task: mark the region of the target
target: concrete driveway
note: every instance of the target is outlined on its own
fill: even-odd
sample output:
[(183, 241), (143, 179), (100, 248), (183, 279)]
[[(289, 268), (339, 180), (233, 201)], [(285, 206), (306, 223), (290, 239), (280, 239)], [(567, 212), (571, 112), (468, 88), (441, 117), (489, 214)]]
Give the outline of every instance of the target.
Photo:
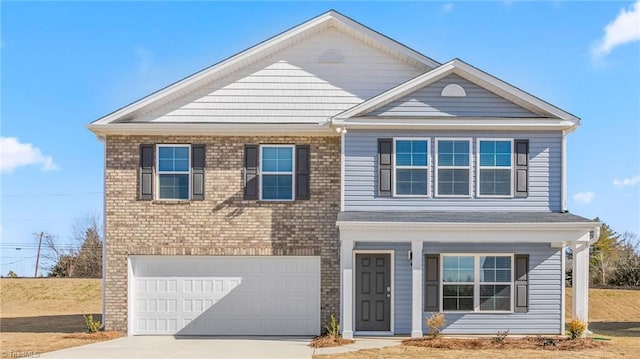
[(304, 337), (181, 337), (177, 338), (172, 336), (135, 336), (128, 337), (41, 354), (39, 358), (81, 359), (90, 358), (112, 358), (123, 359), (146, 358), (281, 358), (310, 358), (315, 354), (331, 354), (399, 345), (403, 337), (378, 337), (368, 338), (362, 337), (356, 338), (355, 343), (341, 347), (314, 349), (308, 346), (312, 338)]
[(139, 358), (311, 358), (314, 350), (308, 345), (312, 338), (292, 337), (181, 337), (177, 338), (172, 336), (135, 336), (119, 338), (114, 340), (65, 349), (40, 355), (40, 358), (59, 358), (63, 359), (106, 358), (128, 359)]

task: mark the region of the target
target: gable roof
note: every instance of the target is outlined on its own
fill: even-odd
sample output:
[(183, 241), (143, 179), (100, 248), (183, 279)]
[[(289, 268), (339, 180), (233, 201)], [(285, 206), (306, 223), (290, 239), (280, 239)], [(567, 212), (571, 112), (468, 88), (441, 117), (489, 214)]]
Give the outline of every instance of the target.
[(98, 134), (108, 131), (106, 125), (126, 124), (137, 115), (160, 104), (172, 101), (204, 85), (231, 73), (252, 63), (275, 53), (292, 44), (328, 28), (332, 27), (349, 34), (366, 43), (375, 47), (412, 65), (430, 69), (437, 67), (439, 63), (345, 16), (334, 10), (331, 10), (323, 14), (273, 37), (181, 80), (147, 96), (113, 112), (91, 123), (88, 128)]
[[(580, 122), (579, 118), (528, 93), (495, 77), (472, 66), (459, 59), (455, 59), (399, 85), (333, 117), (332, 121), (334, 125), (365, 124), (358, 119), (366, 119), (368, 115), (378, 109), (431, 84), (451, 74), (455, 74), (496, 94), (544, 118), (534, 121), (547, 120), (549, 125), (553, 124), (566, 129), (572, 129), (578, 126)], [(512, 121), (516, 123), (520, 121), (523, 125), (532, 123), (527, 119)], [(424, 124), (436, 124), (427, 120)], [(456, 121), (449, 117), (446, 121)]]

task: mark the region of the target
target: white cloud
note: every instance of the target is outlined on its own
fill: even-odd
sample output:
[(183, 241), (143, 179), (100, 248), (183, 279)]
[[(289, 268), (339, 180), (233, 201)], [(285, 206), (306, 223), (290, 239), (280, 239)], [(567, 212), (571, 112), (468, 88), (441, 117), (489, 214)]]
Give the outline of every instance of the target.
[(15, 169), (22, 166), (37, 165), (43, 170), (54, 170), (58, 168), (54, 162), (52, 157), (43, 155), (40, 149), (29, 143), (20, 143), (18, 139), (14, 137), (0, 137), (0, 172), (6, 173), (10, 173)]
[(444, 4), (442, 9), (443, 9), (444, 12), (451, 12), (453, 9), (453, 4), (451, 3), (447, 3), (445, 4)]
[(620, 180), (616, 179), (612, 182), (614, 186), (625, 187), (629, 187), (634, 186), (640, 184), (640, 175), (639, 174), (638, 176), (627, 178)]
[(623, 8), (617, 17), (604, 28), (605, 33), (603, 38), (598, 40), (592, 49), (592, 55), (597, 58), (608, 54), (616, 47), (631, 42), (640, 41), (640, 0), (637, 0), (629, 9)]
[(573, 200), (580, 204), (587, 204), (591, 203), (595, 196), (596, 195), (592, 192), (581, 192), (573, 195)]

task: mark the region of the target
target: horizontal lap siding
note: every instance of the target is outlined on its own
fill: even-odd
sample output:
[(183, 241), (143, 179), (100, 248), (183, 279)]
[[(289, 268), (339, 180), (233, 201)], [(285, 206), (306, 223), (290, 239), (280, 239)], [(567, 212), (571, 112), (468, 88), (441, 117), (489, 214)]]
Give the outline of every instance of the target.
[[(332, 28), (316, 34), (296, 44), (203, 87), (193, 93), (162, 108), (142, 116), (136, 121), (175, 122), (269, 122), (305, 122), (316, 123), (345, 110), (424, 72), (427, 68), (416, 68), (400, 61), (346, 34)], [(332, 50), (343, 56), (343, 63), (320, 63), (319, 59), (326, 50)]]
[[(456, 75), (450, 75), (438, 81), (389, 104), (371, 113), (370, 115), (381, 116), (470, 116), (523, 117), (540, 117), (540, 116)], [(463, 87), (466, 93), (466, 97), (441, 97), (442, 88), (450, 84), (457, 84)]]
[[(446, 323), (443, 333), (448, 334), (495, 334), (499, 331), (504, 331), (508, 330), (510, 334), (559, 334), (561, 322), (561, 306), (562, 294), (561, 287), (562, 283), (561, 262), (562, 249), (550, 248), (548, 244), (458, 244), (424, 243), (424, 253), (513, 253), (530, 255), (529, 300), (529, 313), (492, 314), (486, 313), (469, 313), (465, 314), (445, 313)], [(426, 312), (425, 318), (433, 313)], [(426, 326), (423, 322), (423, 330), (427, 331)], [(513, 240), (517, 240), (516, 234)]]
[[(560, 211), (561, 167), (561, 132), (519, 132), (515, 133), (495, 132), (481, 132), (405, 131), (364, 131), (351, 130), (346, 134), (345, 153), (345, 211), (370, 211), (383, 210), (410, 211), (449, 210), (526, 211)], [(530, 140), (529, 196), (525, 198), (510, 198), (506, 199), (486, 198), (382, 198), (376, 197), (377, 175), (377, 139), (394, 137), (395, 136), (429, 137), (431, 141), (430, 148), (430, 193), (435, 194), (434, 179), (434, 171), (435, 137), (456, 137), (473, 138), (472, 149), (476, 151), (476, 138), (521, 138)], [(476, 155), (472, 152), (472, 194), (476, 189)]]
[(409, 263), (407, 254), (410, 249), (410, 243), (356, 243), (355, 250), (394, 250), (394, 278), (393, 282), (394, 294), (394, 334), (407, 334), (411, 332), (411, 267)]

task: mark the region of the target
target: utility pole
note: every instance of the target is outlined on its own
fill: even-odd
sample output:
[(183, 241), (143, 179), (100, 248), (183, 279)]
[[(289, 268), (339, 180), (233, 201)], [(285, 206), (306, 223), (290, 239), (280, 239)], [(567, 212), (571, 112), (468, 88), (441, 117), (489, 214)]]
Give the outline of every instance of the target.
[[(42, 239), (43, 241), (44, 232), (40, 232), (39, 237), (39, 243), (38, 247), (37, 256), (36, 260), (34, 277), (37, 278), (39, 262), (40, 253), (41, 249)], [(37, 235), (35, 232), (34, 235)]]

